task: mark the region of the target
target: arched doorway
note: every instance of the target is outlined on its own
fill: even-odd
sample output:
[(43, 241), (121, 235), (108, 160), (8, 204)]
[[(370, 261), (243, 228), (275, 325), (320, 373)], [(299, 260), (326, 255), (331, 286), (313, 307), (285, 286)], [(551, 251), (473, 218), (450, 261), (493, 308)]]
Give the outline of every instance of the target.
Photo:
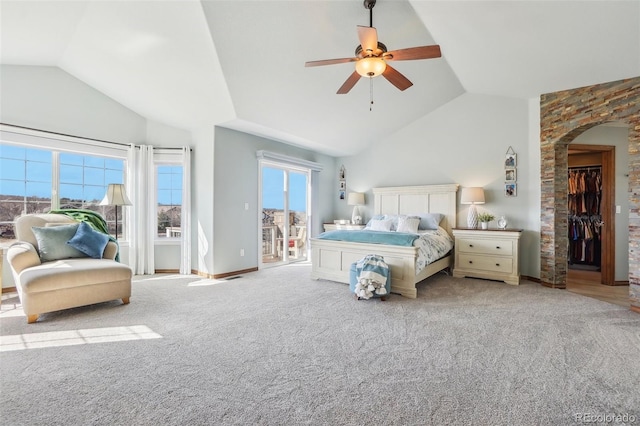
[(541, 140), (541, 266), (540, 277), (543, 285), (555, 288), (566, 288), (568, 231), (567, 224), (567, 189), (568, 144), (585, 131), (595, 126), (613, 121), (620, 121), (629, 124), (629, 288), (631, 309), (640, 312), (640, 77), (542, 95), (540, 104)]

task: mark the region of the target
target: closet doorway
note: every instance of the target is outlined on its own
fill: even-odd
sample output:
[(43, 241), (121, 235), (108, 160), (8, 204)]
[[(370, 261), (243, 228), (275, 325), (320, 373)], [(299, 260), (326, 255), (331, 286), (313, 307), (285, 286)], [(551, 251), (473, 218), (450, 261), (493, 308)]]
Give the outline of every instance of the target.
[(589, 282), (596, 282), (610, 286), (615, 285), (615, 217), (614, 213), (615, 179), (615, 147), (606, 145), (584, 145), (570, 143), (568, 147), (568, 163), (569, 185), (568, 191), (569, 223), (568, 281), (573, 279)]

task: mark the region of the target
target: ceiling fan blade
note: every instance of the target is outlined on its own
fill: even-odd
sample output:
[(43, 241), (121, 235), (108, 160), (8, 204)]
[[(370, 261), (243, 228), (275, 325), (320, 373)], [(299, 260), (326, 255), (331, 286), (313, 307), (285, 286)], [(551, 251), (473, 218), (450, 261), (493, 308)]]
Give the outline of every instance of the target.
[(439, 45), (431, 45), (429, 46), (424, 46), (401, 49), (396, 50), (388, 52), (384, 54), (384, 60), (409, 60), (428, 59), (441, 57), (441, 51)]
[(349, 92), (355, 85), (359, 80), (361, 76), (355, 71), (354, 71), (337, 91), (337, 94), (345, 94)]
[(357, 58), (340, 58), (336, 59), (321, 60), (313, 61), (309, 61), (305, 63), (305, 67), (309, 67), (320, 66), (338, 64), (342, 63), (355, 62)]
[(371, 54), (375, 54), (378, 47), (378, 40), (377, 31), (375, 27), (358, 26), (357, 29), (363, 56), (370, 56)]
[(400, 90), (403, 91), (412, 86), (414, 84), (410, 81), (402, 74), (387, 64), (386, 68), (382, 75), (384, 77), (392, 84)]

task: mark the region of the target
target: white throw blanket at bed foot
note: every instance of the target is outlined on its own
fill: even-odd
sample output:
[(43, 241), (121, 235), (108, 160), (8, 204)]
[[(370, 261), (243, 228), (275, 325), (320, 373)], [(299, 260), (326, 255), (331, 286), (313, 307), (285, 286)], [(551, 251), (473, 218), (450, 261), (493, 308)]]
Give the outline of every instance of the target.
[(382, 296), (387, 294), (386, 284), (389, 277), (389, 268), (382, 257), (377, 255), (368, 255), (356, 262), (356, 271), (357, 283), (355, 287), (355, 294), (360, 298), (369, 299), (375, 295)]

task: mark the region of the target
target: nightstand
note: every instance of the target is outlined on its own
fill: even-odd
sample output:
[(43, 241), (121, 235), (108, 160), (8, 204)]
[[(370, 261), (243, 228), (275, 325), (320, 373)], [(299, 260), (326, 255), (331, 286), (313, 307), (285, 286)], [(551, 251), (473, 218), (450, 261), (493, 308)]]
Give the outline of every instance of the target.
[(453, 277), (470, 277), (483, 278), (503, 281), (509, 284), (516, 285), (520, 284), (520, 278), (518, 261), (519, 255), (519, 240), (522, 233), (522, 229), (491, 229), (487, 230), (461, 228), (452, 230), (455, 240), (455, 260)]
[(365, 225), (345, 224), (325, 223), (324, 225), (323, 223), (324, 229), (325, 231), (338, 230), (338, 229), (343, 230), (361, 230), (365, 228)]

